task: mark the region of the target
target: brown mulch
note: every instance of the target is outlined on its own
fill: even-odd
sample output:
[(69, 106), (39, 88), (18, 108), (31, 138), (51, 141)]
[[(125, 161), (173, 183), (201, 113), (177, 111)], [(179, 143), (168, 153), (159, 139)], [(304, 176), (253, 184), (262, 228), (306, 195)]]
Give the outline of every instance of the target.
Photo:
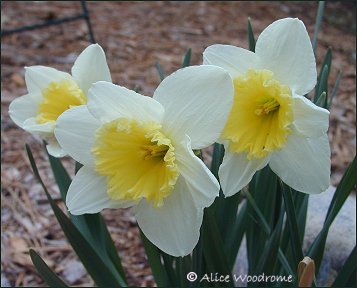
[[(40, 140), (20, 129), (8, 117), (8, 105), (14, 98), (26, 94), (23, 66), (40, 65), (50, 66), (68, 72), (78, 54), (88, 45), (88, 29), (83, 19), (65, 24), (1, 37), (1, 159), (2, 163), (1, 176), (2, 185), (1, 198), (1, 274), (14, 286), (46, 286), (33, 267), (27, 251), (33, 246), (53, 270), (72, 286), (93, 286), (93, 282), (85, 272), (64, 236), (47, 202), (43, 191), (33, 176), (23, 145), (27, 142), (33, 151), (41, 174), (53, 197), (58, 198), (59, 194)], [(154, 65), (158, 60), (168, 75), (180, 67), (183, 55), (188, 48), (192, 48), (192, 64), (201, 64), (203, 50), (211, 44), (220, 43), (230, 44), (247, 48), (247, 17), (251, 18), (256, 36), (274, 20), (285, 17), (298, 17), (304, 22), (311, 37), (313, 33), (317, 2), (257, 2), (253, 1), (225, 2), (87, 2), (96, 40), (105, 50), (114, 82), (130, 88), (140, 85), (143, 94), (151, 95), (160, 81)], [(332, 152), (332, 184), (337, 185), (348, 164), (355, 154), (356, 90), (355, 2), (327, 2), (323, 21), (318, 39), (317, 62), (319, 68), (328, 47), (333, 48), (333, 60), (329, 85), (331, 90), (339, 70), (344, 73), (331, 111), (329, 133)], [(151, 286), (155, 284), (142, 247), (135, 220), (130, 209), (102, 212), (123, 262), (130, 286)], [(79, 2), (49, 1), (1, 1), (1, 29), (10, 29), (44, 21), (78, 14), (82, 11)], [(74, 171), (72, 159), (63, 159), (73, 176)]]

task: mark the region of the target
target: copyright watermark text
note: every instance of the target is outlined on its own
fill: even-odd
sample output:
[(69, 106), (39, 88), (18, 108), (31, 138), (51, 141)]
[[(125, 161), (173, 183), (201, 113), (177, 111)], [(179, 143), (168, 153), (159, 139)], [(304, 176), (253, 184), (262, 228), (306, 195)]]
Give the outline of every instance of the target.
[[(290, 283), (293, 282), (293, 275), (266, 275), (263, 273), (259, 275), (249, 275), (247, 274), (243, 275), (239, 275), (233, 274), (233, 281), (236, 282), (253, 283), (257, 282), (274, 283), (278, 282), (282, 283), (286, 282)], [(205, 281), (209, 283), (227, 283), (231, 281), (230, 275), (224, 275), (217, 273), (210, 273), (204, 274), (200, 279), (195, 272), (189, 272), (187, 275), (187, 280), (191, 282), (195, 282), (198, 278), (200, 283), (201, 282)]]

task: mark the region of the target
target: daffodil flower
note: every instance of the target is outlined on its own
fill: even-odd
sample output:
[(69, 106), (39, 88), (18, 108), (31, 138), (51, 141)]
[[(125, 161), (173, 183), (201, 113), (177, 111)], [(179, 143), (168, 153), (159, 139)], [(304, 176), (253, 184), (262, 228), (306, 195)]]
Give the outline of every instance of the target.
[(225, 156), (219, 170), (219, 177), (223, 192), (228, 197), (238, 192), (249, 183), (256, 171), (261, 169), (267, 165), (287, 184), (294, 189), (306, 193), (320, 193), (328, 188), (330, 181), (330, 150), (327, 132), (329, 120), (329, 113), (326, 109), (320, 108), (303, 96), (315, 87), (317, 75), (315, 58), (309, 36), (303, 22), (298, 19), (286, 18), (277, 21), (268, 26), (260, 35), (256, 44), (255, 53), (244, 49), (228, 45), (212, 45), (205, 50), (203, 56), (205, 64), (217, 65), (227, 70), (233, 79), (235, 90), (233, 107), (220, 139), (225, 146)]
[(11, 102), (9, 109), (9, 114), (12, 120), (19, 126), (25, 130), (33, 134), (38, 135), (48, 142), (47, 149), (50, 154), (56, 157), (61, 157), (66, 155), (65, 151), (60, 147), (54, 136), (54, 127), (58, 118), (63, 112), (72, 107), (85, 104), (88, 90), (93, 83), (99, 81), (111, 81), (111, 77), (103, 49), (97, 44), (92, 44), (85, 49), (77, 58), (72, 68), (72, 76), (68, 73), (60, 71), (50, 67), (40, 66), (35, 66), (25, 67), (25, 78), (28, 94), (18, 98)]
[(198, 241), (204, 206), (208, 207), (219, 193), (219, 183), (200, 159), (193, 153), (193, 149), (200, 149), (208, 146), (217, 140), (228, 116), (233, 100), (233, 83), (228, 73), (221, 68), (209, 65), (186, 67), (177, 71), (163, 80), (155, 91), (152, 99), (122, 87), (106, 82), (98, 82), (89, 90), (87, 105), (75, 107), (65, 112), (59, 117), (55, 130), (55, 134), (61, 146), (76, 160), (84, 165), (75, 176), (69, 188), (66, 200), (67, 207), (72, 214), (96, 213), (105, 208), (122, 208), (134, 206), (137, 221), (144, 234), (158, 247), (170, 255), (183, 256), (191, 252)]

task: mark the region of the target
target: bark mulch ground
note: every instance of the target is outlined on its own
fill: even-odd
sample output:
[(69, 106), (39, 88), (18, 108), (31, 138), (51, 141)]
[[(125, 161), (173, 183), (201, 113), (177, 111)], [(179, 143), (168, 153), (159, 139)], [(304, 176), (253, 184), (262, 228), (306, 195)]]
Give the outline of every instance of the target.
[[(39, 65), (49, 66), (68, 72), (77, 56), (88, 44), (88, 31), (84, 20), (1, 37), (1, 159), (2, 163), (1, 176), (2, 185), (1, 200), (1, 261), (2, 287), (8, 282), (13, 286), (47, 286), (34, 269), (28, 254), (29, 247), (34, 247), (45, 260), (51, 268), (73, 286), (90, 286), (94, 284), (67, 242), (45, 198), (44, 192), (34, 178), (24, 150), (25, 142), (31, 146), (41, 174), (54, 198), (58, 198), (59, 194), (40, 140), (17, 127), (8, 117), (8, 105), (13, 99), (27, 93), (24, 78), (24, 66)], [(179, 68), (184, 54), (188, 48), (192, 48), (192, 64), (201, 64), (203, 49), (214, 43), (230, 44), (247, 48), (247, 17), (251, 18), (255, 34), (259, 34), (267, 25), (277, 19), (287, 17), (297, 17), (303, 20), (312, 38), (318, 2), (258, 2), (252, 1), (242, 2), (101, 2), (87, 2), (97, 42), (105, 49), (114, 82), (130, 88), (140, 85), (143, 94), (151, 95), (160, 81), (154, 65), (158, 60), (168, 75)], [(324, 17), (318, 39), (317, 62), (319, 68), (328, 47), (333, 48), (333, 61), (329, 86), (331, 90), (339, 70), (343, 72), (341, 83), (331, 111), (329, 132), (332, 152), (332, 184), (337, 185), (342, 175), (355, 153), (356, 93), (355, 52), (355, 2), (326, 2)], [(102, 212), (123, 261), (130, 286), (151, 286), (155, 284), (142, 247), (135, 220), (130, 209)], [(74, 15), (82, 11), (79, 2), (49, 1), (1, 1), (1, 29), (10, 29), (44, 21)], [(72, 159), (63, 159), (64, 163), (73, 176), (74, 172)]]

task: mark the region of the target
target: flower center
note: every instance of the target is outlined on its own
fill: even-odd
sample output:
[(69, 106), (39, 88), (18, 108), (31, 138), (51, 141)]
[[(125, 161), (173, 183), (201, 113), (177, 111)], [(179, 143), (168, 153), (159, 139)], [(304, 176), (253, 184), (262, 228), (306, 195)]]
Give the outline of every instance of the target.
[(59, 82), (51, 82), (42, 92), (43, 97), (43, 101), (39, 104), (38, 109), (36, 120), (38, 124), (43, 124), (48, 122), (52, 122), (54, 123), (61, 114), (68, 109), (74, 106), (82, 105), (86, 103), (86, 97), (82, 91), (74, 81), (70, 80), (63, 80)]
[(162, 207), (164, 198), (171, 193), (179, 175), (175, 158), (174, 148), (170, 140), (161, 131), (161, 125), (153, 122), (140, 122), (138, 121), (121, 118), (105, 124), (97, 130), (95, 143), (92, 150), (95, 157), (95, 162), (96, 170), (99, 174), (107, 177), (108, 197), (114, 200), (128, 200), (137, 201), (143, 198), (152, 203), (153, 207)]
[(234, 80), (235, 92), (233, 106), (225, 127), (222, 133), (221, 138), (225, 140), (229, 140), (229, 146), (231, 151), (237, 153), (246, 152), (249, 160), (256, 158), (261, 158), (266, 156), (273, 151), (282, 148), (285, 144), (288, 136), (291, 131), (290, 126), (293, 118), (292, 107), (292, 96), (290, 88), (281, 84), (273, 78), (273, 73), (268, 70), (248, 70), (246, 74), (239, 77)]
[(275, 98), (272, 98), (261, 101), (264, 103), (257, 105), (257, 109), (254, 111), (256, 115), (260, 116), (265, 114), (269, 114), (269, 113), (279, 109), (280, 104), (279, 103)]

